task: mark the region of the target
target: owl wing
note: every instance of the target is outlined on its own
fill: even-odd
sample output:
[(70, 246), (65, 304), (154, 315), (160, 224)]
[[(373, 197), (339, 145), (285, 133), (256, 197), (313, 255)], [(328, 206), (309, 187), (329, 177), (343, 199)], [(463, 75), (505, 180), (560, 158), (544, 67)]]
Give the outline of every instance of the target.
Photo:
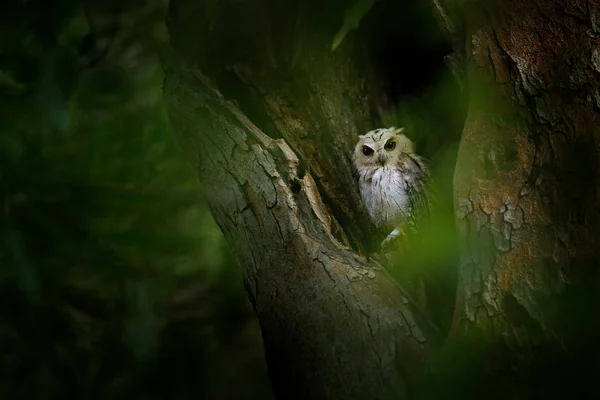
[(407, 171), (403, 174), (406, 185), (410, 203), (411, 210), (410, 215), (407, 215), (406, 222), (413, 231), (416, 230), (419, 220), (429, 215), (432, 201), (431, 178), (431, 174), (428, 161), (424, 158), (415, 154), (411, 154), (406, 161), (403, 166)]

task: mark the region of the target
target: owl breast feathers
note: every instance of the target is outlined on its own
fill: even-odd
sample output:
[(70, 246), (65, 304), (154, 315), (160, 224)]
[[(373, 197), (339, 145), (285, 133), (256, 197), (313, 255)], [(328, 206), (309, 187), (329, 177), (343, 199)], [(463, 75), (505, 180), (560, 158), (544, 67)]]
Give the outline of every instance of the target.
[(354, 152), (354, 163), (359, 174), (359, 187), (361, 196), (372, 220), (378, 228), (399, 230), (407, 225), (411, 229), (415, 229), (415, 220), (429, 211), (428, 183), (430, 176), (430, 171), (426, 160), (415, 153), (413, 144), (403, 133), (405, 129), (392, 127), (387, 129), (377, 129), (360, 136)]

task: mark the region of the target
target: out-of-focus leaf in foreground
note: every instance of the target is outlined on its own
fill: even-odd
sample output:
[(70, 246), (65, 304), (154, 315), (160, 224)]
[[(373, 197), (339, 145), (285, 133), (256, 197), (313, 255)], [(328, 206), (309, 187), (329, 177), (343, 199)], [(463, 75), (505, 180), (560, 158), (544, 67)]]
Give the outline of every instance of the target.
[(358, 0), (352, 7), (345, 12), (344, 21), (342, 26), (335, 35), (332, 41), (331, 49), (334, 51), (341, 44), (348, 33), (358, 28), (361, 20), (367, 12), (371, 9), (375, 2), (375, 0)]

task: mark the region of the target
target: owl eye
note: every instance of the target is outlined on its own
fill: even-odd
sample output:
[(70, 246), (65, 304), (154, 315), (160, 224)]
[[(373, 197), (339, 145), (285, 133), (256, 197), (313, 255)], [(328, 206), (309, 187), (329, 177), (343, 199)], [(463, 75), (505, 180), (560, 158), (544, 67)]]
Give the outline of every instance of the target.
[(365, 156), (369, 156), (373, 154), (373, 149), (367, 146), (363, 146), (362, 151)]
[(396, 142), (391, 140), (387, 142), (386, 143), (384, 146), (385, 149), (389, 151), (393, 150), (396, 146)]

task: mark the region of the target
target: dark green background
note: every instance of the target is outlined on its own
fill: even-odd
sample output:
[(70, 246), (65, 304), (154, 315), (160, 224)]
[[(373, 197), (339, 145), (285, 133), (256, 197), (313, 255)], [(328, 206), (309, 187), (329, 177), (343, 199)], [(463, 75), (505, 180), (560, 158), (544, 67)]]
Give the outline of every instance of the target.
[(271, 398), (259, 328), (243, 289), (241, 271), (202, 199), (202, 188), (172, 134), (162, 99), (162, 71), (155, 50), (167, 37), (163, 22), (166, 11), (162, 2), (122, 1), (18, 1), (2, 3), (0, 14), (0, 298), (0, 399), (128, 398), (173, 399)]

